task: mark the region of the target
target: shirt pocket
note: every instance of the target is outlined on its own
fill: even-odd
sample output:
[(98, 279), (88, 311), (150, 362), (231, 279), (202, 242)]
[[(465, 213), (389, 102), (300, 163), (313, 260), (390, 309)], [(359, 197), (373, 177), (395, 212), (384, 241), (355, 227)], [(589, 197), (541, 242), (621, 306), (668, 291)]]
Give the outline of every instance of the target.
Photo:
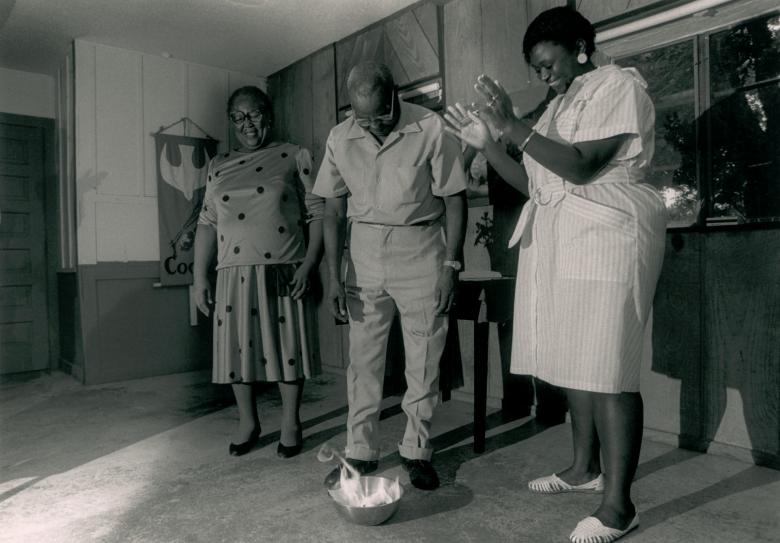
[(561, 202), (556, 227), (556, 269), (559, 276), (564, 279), (626, 283), (633, 283), (637, 259), (636, 221), (633, 216), (621, 210), (569, 193)]
[(349, 197), (353, 202), (363, 206), (370, 202), (370, 184), (372, 181), (370, 176), (373, 175), (369, 168), (354, 168), (346, 169), (342, 176), (349, 191)]
[(387, 211), (391, 211), (405, 205), (423, 202), (430, 192), (430, 176), (428, 163), (423, 165), (399, 166), (392, 166), (384, 168), (377, 189), (377, 207)]

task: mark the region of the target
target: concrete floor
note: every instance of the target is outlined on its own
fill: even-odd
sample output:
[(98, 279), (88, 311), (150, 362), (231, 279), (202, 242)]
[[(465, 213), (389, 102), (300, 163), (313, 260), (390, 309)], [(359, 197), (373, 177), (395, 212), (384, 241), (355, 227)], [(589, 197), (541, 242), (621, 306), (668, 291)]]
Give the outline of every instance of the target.
[[(278, 393), (271, 387), (261, 397), (262, 445), (244, 457), (230, 457), (226, 450), (238, 417), (228, 388), (209, 385), (209, 374), (201, 372), (86, 387), (59, 373), (21, 377), (0, 385), (0, 541), (27, 542), (375, 542), (565, 542), (576, 522), (596, 509), (599, 497), (584, 495), (537, 496), (527, 492), (526, 480), (566, 467), (570, 454), (569, 425), (544, 428), (525, 418), (504, 425), (496, 413), (489, 415), (487, 451), (479, 456), (471, 451), (471, 405), (453, 400), (440, 406), (435, 423), (436, 464), (444, 485), (430, 494), (412, 488), (399, 466), (393, 443), (400, 437), (405, 421), (397, 396), (386, 399), (380, 471), (389, 476), (399, 475), (407, 490), (398, 513), (384, 525), (370, 528), (348, 524), (337, 515), (321, 483), (330, 466), (317, 462), (316, 451), (323, 442), (344, 448), (346, 411), (343, 377), (331, 375), (307, 384), (303, 408), (305, 444), (303, 455), (285, 461), (274, 455), (278, 438)], [(634, 494), (642, 523), (626, 542), (767, 542), (780, 540), (780, 472), (713, 455), (697, 454), (645, 439)]]

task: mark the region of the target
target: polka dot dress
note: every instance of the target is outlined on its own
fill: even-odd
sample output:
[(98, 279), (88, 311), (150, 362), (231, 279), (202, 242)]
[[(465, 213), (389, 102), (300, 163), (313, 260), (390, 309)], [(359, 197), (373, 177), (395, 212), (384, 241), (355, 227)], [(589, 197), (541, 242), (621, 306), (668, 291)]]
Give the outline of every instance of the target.
[(308, 221), (321, 219), (324, 201), (312, 194), (312, 160), (308, 151), (288, 143), (274, 143), (252, 153), (228, 152), (217, 157), (210, 163), (204, 203), (198, 223), (214, 227), (217, 232), (217, 280), (214, 315), (213, 379), (214, 383), (234, 383), (260, 381), (288, 381), (319, 374), (318, 346), (314, 305), (309, 299), (293, 300), (289, 295), (289, 285), (297, 265), (305, 256), (304, 228)]
[(215, 295), (213, 365), (213, 382), (218, 383), (232, 383), (262, 381), (291, 381), (320, 374), (315, 307), (309, 298), (294, 300), (289, 295), (289, 285), (296, 268), (293, 264), (277, 265), (235, 266), (219, 270)]

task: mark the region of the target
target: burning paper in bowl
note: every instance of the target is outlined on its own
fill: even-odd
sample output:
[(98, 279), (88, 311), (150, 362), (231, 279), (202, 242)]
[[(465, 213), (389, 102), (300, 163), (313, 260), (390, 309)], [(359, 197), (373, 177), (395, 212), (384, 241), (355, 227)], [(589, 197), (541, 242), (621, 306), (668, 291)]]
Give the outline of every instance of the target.
[(367, 508), (389, 504), (399, 501), (403, 491), (397, 477), (394, 481), (384, 477), (362, 477), (358, 471), (339, 453), (325, 443), (317, 453), (317, 457), (320, 462), (328, 462), (338, 458), (341, 465), (339, 488), (330, 492), (331, 496), (338, 502), (345, 506)]

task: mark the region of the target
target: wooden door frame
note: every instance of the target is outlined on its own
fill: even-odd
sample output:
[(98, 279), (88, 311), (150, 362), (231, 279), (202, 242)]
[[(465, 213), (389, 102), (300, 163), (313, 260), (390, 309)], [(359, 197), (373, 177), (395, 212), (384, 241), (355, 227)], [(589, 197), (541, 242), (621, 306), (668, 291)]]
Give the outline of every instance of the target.
[(57, 241), (59, 237), (58, 204), (58, 190), (57, 151), (54, 119), (0, 112), (0, 123), (5, 123), (34, 128), (41, 130), (43, 146), (42, 152), (44, 193), (44, 215), (46, 274), (46, 308), (48, 332), (48, 371), (59, 369), (59, 328), (58, 305), (57, 274), (59, 266), (59, 245)]

